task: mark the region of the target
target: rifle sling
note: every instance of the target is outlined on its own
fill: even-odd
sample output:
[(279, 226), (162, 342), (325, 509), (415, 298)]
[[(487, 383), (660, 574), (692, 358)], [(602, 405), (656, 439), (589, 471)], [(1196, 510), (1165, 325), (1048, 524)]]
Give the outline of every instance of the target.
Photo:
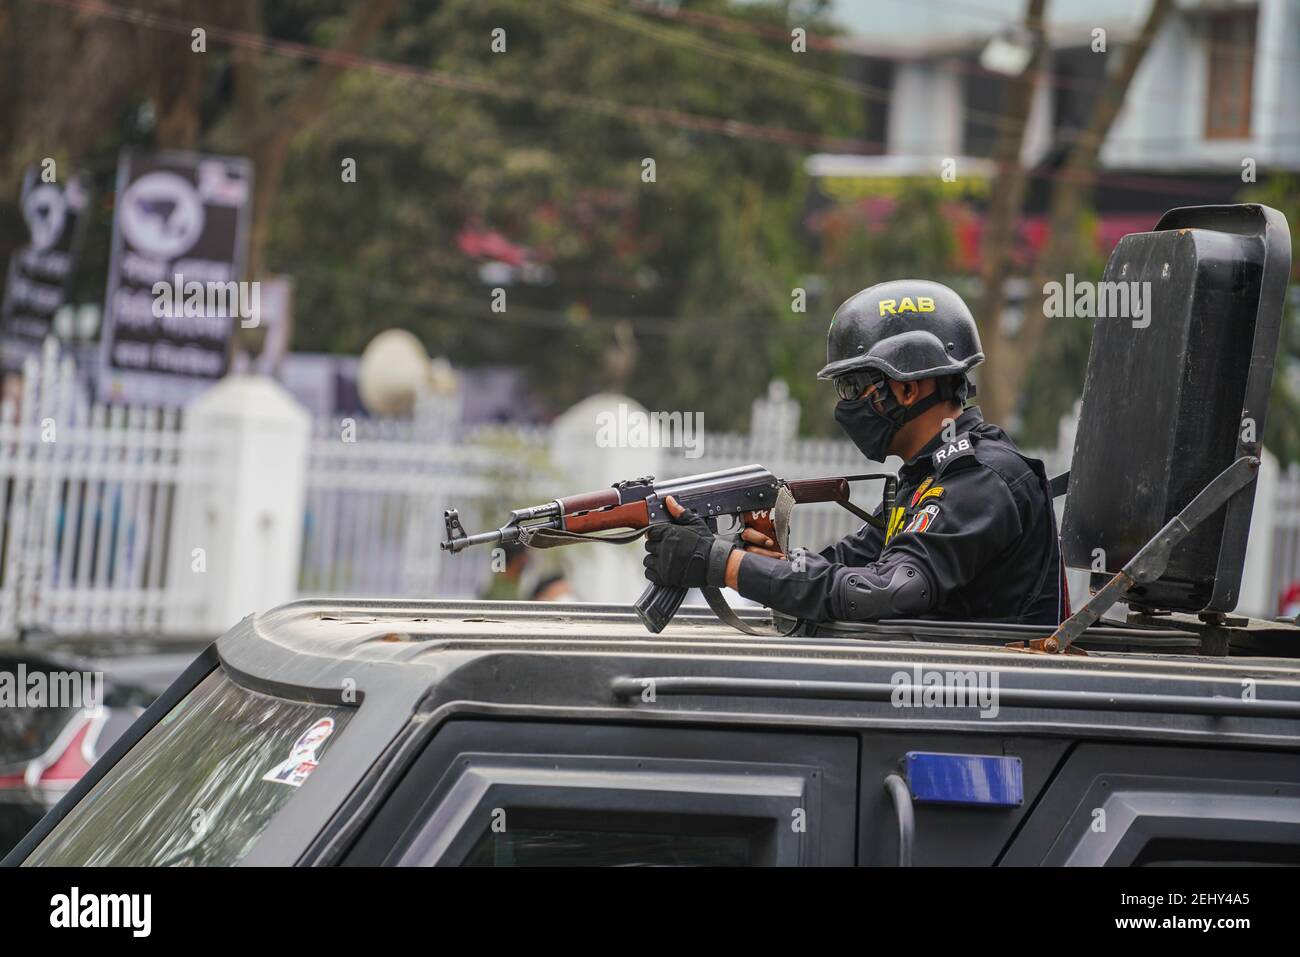
[[(727, 603), (720, 589), (706, 587), (701, 589), (708, 604), (720, 621), (748, 635), (767, 637), (785, 637), (792, 633), (801, 623), (797, 620), (792, 623), (788, 631), (756, 628), (741, 620)], [(789, 521), (795, 502), (793, 495), (783, 483), (779, 490), (773, 512), (773, 523), (776, 533), (776, 540), (779, 550), (783, 553), (787, 553), (790, 532)]]
[(584, 542), (602, 542), (616, 544), (627, 544), (635, 541), (647, 533), (648, 527), (624, 532), (606, 533), (581, 533), (547, 527), (533, 528), (520, 528), (520, 542), (526, 546), (536, 548), (548, 548)]

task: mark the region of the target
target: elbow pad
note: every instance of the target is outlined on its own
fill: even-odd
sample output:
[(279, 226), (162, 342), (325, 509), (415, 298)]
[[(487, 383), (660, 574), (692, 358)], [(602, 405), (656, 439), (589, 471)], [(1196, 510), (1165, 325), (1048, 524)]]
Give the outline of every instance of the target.
[(934, 604), (934, 594), (926, 576), (920, 568), (908, 562), (902, 562), (878, 573), (868, 569), (851, 569), (840, 577), (835, 592), (836, 618), (847, 621), (913, 617), (928, 611)]

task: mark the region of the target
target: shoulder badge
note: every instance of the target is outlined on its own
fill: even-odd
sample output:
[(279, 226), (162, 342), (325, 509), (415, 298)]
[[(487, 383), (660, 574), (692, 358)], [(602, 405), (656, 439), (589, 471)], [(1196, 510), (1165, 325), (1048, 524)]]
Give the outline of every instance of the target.
[(921, 495), (925, 493), (934, 482), (934, 476), (929, 476), (918, 486), (912, 496), (910, 503), (910, 507), (915, 507)]
[(939, 506), (935, 503), (931, 503), (915, 512), (906, 527), (903, 528), (899, 534), (914, 533), (923, 533), (939, 515)]
[(941, 486), (933, 486), (934, 476), (930, 476), (917, 487), (910, 500), (909, 507), (914, 508), (926, 500), (942, 498), (945, 489)]
[(936, 476), (940, 476), (955, 469), (975, 463), (974, 454), (974, 447), (975, 441), (969, 432), (964, 432), (956, 435), (951, 442), (944, 443), (932, 455), (932, 459), (936, 472)]

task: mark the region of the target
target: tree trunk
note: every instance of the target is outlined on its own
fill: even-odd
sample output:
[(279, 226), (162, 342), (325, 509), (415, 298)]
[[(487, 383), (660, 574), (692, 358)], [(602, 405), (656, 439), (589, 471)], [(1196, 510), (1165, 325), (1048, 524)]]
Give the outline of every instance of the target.
[(159, 148), (193, 150), (198, 146), (201, 122), (200, 116), (203, 72), (205, 55), (192, 52), (187, 39), (170, 32), (160, 32), (155, 35), (155, 78), (153, 100), (156, 106), (155, 143)]
[(1011, 270), (1017, 223), (1023, 204), (1026, 178), (1021, 159), (1025, 134), (1037, 84), (1047, 58), (1044, 31), (1044, 18), (1047, 0), (1028, 0), (1024, 22), (1035, 46), (1031, 61), (1007, 86), (1003, 116), (994, 153), (996, 170), (991, 190), (981, 250), (982, 301), (977, 316), (982, 345), (986, 356), (980, 376), (980, 403), (991, 421), (1003, 422), (1012, 410), (1015, 396), (1006, 369), (1006, 343), (1001, 330), (1001, 318), (1005, 305), (1004, 284)]
[[(270, 217), (283, 180), (283, 170), (291, 140), (324, 113), (330, 93), (345, 68), (336, 62), (320, 62), (291, 97), (273, 111), (267, 105), (261, 89), (261, 51), (241, 46), (234, 57), (235, 75), (235, 93), (239, 114), (240, 137), (239, 148), (251, 156), (255, 164), (255, 185), (248, 268), (249, 277), (258, 278), (265, 271), (265, 256)], [(353, 56), (362, 52), (398, 5), (398, 0), (357, 0), (333, 52)], [(262, 33), (260, 12), (257, 0), (244, 0), (237, 12), (241, 30), (258, 35)]]
[(1110, 75), (1092, 111), (1087, 127), (1072, 146), (1054, 184), (1049, 209), (1046, 242), (1035, 269), (1021, 333), (1010, 352), (1009, 379), (1017, 395), (1024, 380), (1026, 367), (1035, 359), (1047, 321), (1044, 309), (1045, 285), (1052, 280), (1063, 281), (1063, 275), (1078, 255), (1079, 224), (1088, 196), (1096, 183), (1101, 149), (1140, 65), (1165, 19), (1174, 7), (1174, 0), (1154, 0), (1139, 36), (1126, 47), (1122, 66)]

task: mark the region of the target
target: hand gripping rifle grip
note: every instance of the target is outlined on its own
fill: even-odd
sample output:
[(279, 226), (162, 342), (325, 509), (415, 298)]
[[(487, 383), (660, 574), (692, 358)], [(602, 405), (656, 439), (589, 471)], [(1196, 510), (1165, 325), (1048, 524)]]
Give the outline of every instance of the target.
[(683, 602), (689, 589), (684, 587), (665, 585), (658, 585), (650, 583), (633, 606), (646, 627), (651, 633), (658, 634), (671, 621)]

